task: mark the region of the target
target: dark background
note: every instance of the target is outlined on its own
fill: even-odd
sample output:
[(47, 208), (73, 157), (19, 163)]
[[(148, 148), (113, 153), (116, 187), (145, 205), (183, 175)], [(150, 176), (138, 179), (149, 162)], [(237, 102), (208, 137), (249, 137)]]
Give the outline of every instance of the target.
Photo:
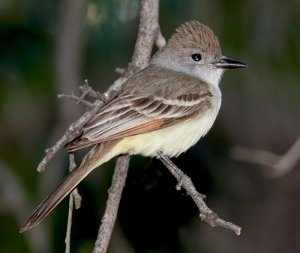
[[(241, 0), (214, 1), (202, 0), (163, 0), (160, 5), (160, 21), (162, 32), (167, 39), (182, 22), (194, 19), (210, 26), (219, 37), (224, 54), (245, 62), (250, 66), (246, 69), (226, 73), (221, 85), (223, 102), (219, 116), (209, 134), (185, 154), (174, 160), (192, 179), (199, 191), (207, 195), (208, 205), (222, 217), (243, 227), (242, 235), (238, 237), (230, 231), (220, 228), (212, 228), (200, 221), (195, 205), (184, 192), (175, 190), (176, 181), (156, 159), (132, 157), (130, 170), (109, 252), (185, 252), (189, 253), (204, 252), (255, 252), (259, 253), (300, 252), (300, 172), (299, 164), (290, 172), (278, 178), (266, 178), (266, 168), (236, 161), (230, 157), (231, 147), (242, 146), (261, 149), (283, 154), (299, 136), (300, 18), (300, 2), (296, 0), (279, 1)], [(86, 77), (95, 89), (103, 92), (117, 77), (115, 67), (126, 67), (131, 58), (135, 42), (138, 23), (139, 1), (135, 0), (92, 1), (76, 0), (53, 1), (49, 0), (0, 0), (0, 239), (0, 252), (64, 252), (64, 242), (68, 201), (64, 200), (47, 219), (32, 231), (22, 234), (18, 233), (19, 228), (37, 205), (55, 186), (68, 171), (67, 154), (62, 150), (41, 175), (34, 170), (43, 156), (44, 149), (54, 143), (63, 133), (66, 127), (82, 113), (83, 109), (70, 101), (58, 100), (56, 94), (76, 92)], [(95, 171), (80, 184), (79, 190), (83, 197), (82, 209), (75, 212), (72, 234), (72, 252), (91, 252), (105, 205), (106, 192), (110, 184), (114, 160)]]

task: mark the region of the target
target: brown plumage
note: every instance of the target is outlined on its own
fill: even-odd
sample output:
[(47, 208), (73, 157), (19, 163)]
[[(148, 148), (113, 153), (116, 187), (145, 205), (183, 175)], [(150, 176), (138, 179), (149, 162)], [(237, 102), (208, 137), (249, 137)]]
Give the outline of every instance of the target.
[[(87, 147), (91, 147), (79, 166), (73, 170), (57, 188), (41, 203), (31, 216), (21, 228), (20, 232), (28, 230), (35, 226), (53, 210), (57, 204), (77, 186), (92, 170), (116, 156), (124, 153), (133, 154), (140, 154), (146, 156), (156, 156), (159, 150), (170, 157), (179, 155), (193, 145), (209, 131), (218, 113), (221, 102), (221, 95), (218, 85), (223, 72), (223, 68), (233, 68), (244, 67), (245, 64), (225, 58), (221, 54), (219, 43), (217, 38), (209, 28), (196, 21), (192, 21), (184, 24), (178, 28), (165, 47), (157, 52), (151, 59), (150, 65), (130, 78), (123, 85), (119, 95), (105, 104), (83, 128), (82, 135), (70, 142), (67, 146), (68, 151), (72, 152)], [(198, 58), (192, 57), (196, 53)]]
[(205, 51), (210, 50), (214, 54), (221, 55), (221, 52), (218, 38), (216, 37), (211, 29), (197, 21), (191, 21), (183, 24), (178, 28), (177, 28), (175, 33), (173, 34), (168, 43), (170, 44), (174, 44), (174, 47), (177, 48), (180, 46), (184, 48), (189, 47), (194, 47), (196, 48), (201, 47)]
[[(92, 171), (105, 156), (109, 150), (121, 140), (127, 137), (146, 133), (168, 127), (183, 121), (194, 115), (200, 113), (208, 108), (210, 104), (211, 93), (207, 85), (196, 78), (177, 72), (164, 69), (150, 64), (149, 66), (136, 75), (129, 79), (124, 85), (121, 93), (116, 98), (104, 105), (96, 115), (84, 126), (82, 135), (71, 142), (66, 146), (69, 152), (73, 152), (82, 148), (93, 146), (80, 165), (69, 174), (66, 178), (38, 207), (29, 219), (22, 227), (20, 231), (22, 232), (30, 229), (37, 224), (54, 209), (59, 202), (76, 187), (78, 183)], [(155, 85), (155, 94), (149, 88), (150, 85)], [(112, 158), (108, 157), (100, 164)], [(141, 78), (144, 76), (148, 78)]]
[[(119, 96), (106, 105), (84, 126), (82, 135), (67, 145), (68, 152), (72, 152), (77, 150), (94, 144), (118, 139), (157, 130), (163, 127), (167, 127), (177, 123), (185, 119), (194, 113), (199, 113), (199, 109), (204, 110), (208, 105), (209, 101), (208, 99), (211, 95), (207, 85), (203, 83), (197, 78), (173, 71), (163, 69), (154, 65), (150, 65), (135, 76), (128, 80), (124, 85), (122, 91)], [(157, 86), (153, 95), (153, 86)], [(151, 90), (149, 88), (151, 82)], [(194, 92), (190, 93), (191, 89)]]

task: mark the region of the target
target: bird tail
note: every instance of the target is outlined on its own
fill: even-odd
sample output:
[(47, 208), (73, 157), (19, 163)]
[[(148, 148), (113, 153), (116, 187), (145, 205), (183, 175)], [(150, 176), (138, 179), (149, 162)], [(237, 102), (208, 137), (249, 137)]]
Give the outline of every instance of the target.
[(30, 217), (20, 229), (20, 233), (31, 229), (42, 221), (74, 188), (94, 169), (109, 160), (115, 155), (109, 152), (113, 146), (118, 142), (112, 141), (110, 142), (106, 142), (94, 145), (87, 154), (82, 161), (80, 165), (70, 172), (62, 183), (39, 205)]

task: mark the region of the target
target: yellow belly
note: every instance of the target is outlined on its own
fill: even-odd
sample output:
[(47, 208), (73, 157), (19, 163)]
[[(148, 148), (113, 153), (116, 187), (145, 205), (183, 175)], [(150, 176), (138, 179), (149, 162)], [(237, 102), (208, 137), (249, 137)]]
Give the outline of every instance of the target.
[(218, 108), (214, 108), (209, 110), (204, 114), (196, 118), (191, 120), (187, 120), (183, 122), (169, 127), (144, 134), (137, 135), (125, 138), (118, 143), (113, 149), (110, 153), (114, 156), (120, 154), (128, 153), (129, 154), (138, 154), (146, 156), (156, 156), (158, 150), (160, 150), (166, 154), (170, 157), (177, 156), (184, 152), (189, 148), (195, 144), (198, 140), (208, 132), (216, 118), (218, 112)]

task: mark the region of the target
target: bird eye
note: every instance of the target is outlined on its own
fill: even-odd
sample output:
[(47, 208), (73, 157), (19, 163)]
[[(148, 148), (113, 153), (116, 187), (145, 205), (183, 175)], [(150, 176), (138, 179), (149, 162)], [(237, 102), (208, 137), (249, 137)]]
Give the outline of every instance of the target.
[(199, 62), (202, 58), (201, 54), (197, 53), (193, 54), (191, 56), (193, 60), (198, 62), (198, 60)]

